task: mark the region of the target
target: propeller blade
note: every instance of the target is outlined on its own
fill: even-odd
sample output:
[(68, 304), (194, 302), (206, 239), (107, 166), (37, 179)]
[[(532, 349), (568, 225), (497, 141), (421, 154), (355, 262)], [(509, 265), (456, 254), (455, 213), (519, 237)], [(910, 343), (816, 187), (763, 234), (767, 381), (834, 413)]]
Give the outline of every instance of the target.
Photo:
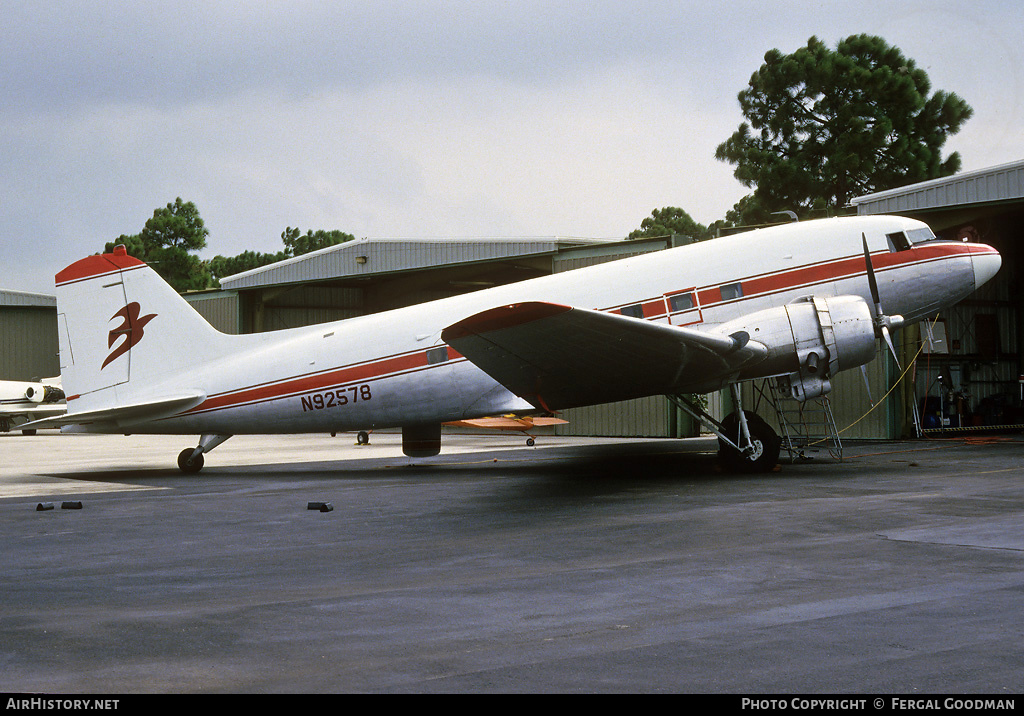
[(881, 328), (882, 335), (889, 348), (898, 369), (902, 370), (898, 356), (892, 340), (888, 325), (883, 324)]
[(864, 381), (869, 403), (874, 407), (874, 402), (871, 391), (870, 383), (867, 372), (867, 365), (863, 363), (860, 367)]
[(902, 316), (886, 316), (882, 309), (877, 283), (866, 238), (866, 233), (862, 233), (862, 240), (870, 292), (875, 309), (875, 318), (876, 332), (880, 338), (884, 339), (898, 367), (900, 367), (900, 362), (891, 337), (890, 328), (896, 329), (901, 327), (904, 322)]
[(868, 246), (866, 239), (866, 234), (862, 233), (863, 248), (864, 252), (870, 291), (872, 300), (878, 316), (882, 315), (879, 293)]

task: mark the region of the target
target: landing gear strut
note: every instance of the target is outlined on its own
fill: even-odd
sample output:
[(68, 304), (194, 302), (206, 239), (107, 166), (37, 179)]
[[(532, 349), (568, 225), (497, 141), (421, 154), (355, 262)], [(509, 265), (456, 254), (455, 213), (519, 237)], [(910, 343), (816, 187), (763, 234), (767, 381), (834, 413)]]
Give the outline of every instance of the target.
[[(719, 437), (719, 457), (727, 468), (736, 472), (768, 472), (777, 465), (782, 442), (773, 429), (762, 419), (751, 411), (738, 411), (729, 415), (720, 423), (686, 396), (668, 395), (669, 400), (703, 424)], [(735, 383), (732, 387), (736, 405), (740, 405), (740, 388)]]

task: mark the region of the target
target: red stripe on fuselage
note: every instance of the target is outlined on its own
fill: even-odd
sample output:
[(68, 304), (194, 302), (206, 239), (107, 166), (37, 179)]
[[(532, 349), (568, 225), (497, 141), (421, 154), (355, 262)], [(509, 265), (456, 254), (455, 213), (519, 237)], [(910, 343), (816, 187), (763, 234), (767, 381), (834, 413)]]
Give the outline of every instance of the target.
[[(363, 383), (434, 367), (428, 363), (425, 351), (416, 351), (325, 371), (267, 383), (209, 396), (204, 402), (188, 411), (186, 415), (206, 412), (301, 395), (336, 388), (354, 383)], [(449, 347), (449, 360), (437, 365), (448, 365), (457, 360), (466, 360)]]
[[(329, 370), (261, 384), (213, 395), (184, 415), (201, 413), (296, 396), (362, 382), (367, 382), (442, 366), (465, 358), (449, 347), (449, 361), (436, 366), (429, 364), (424, 350), (390, 356)], [(840, 259), (752, 277), (724, 282), (725, 284), (742, 283), (744, 296), (728, 302), (740, 302), (806, 286), (810, 286), (867, 274), (863, 254)], [(992, 253), (966, 244), (942, 243), (895, 253), (887, 251), (872, 255), (873, 266), (877, 272), (979, 253)], [(718, 284), (696, 289), (701, 310), (717, 304), (724, 304)], [(664, 307), (660, 315), (648, 315), (653, 304), (664, 306), (664, 297), (644, 299), (623, 305), (644, 304), (646, 319), (660, 318), (666, 315)]]
[[(733, 302), (741, 302), (749, 299), (866, 275), (866, 265), (864, 255), (860, 254), (817, 264), (811, 264), (777, 272), (762, 274), (740, 279), (731, 279), (721, 283), (699, 287), (694, 291), (698, 298), (698, 307), (703, 310), (718, 305)], [(959, 243), (937, 243), (930, 246), (919, 246), (907, 251), (895, 252), (883, 251), (872, 254), (873, 267), (877, 273), (901, 268), (915, 264), (924, 264), (946, 259), (997, 252), (989, 247)], [(644, 305), (644, 319), (663, 318), (667, 315), (663, 297), (647, 298), (622, 305)], [(743, 297), (722, 300), (721, 285), (742, 284)], [(660, 312), (651, 310), (660, 300), (662, 305)]]

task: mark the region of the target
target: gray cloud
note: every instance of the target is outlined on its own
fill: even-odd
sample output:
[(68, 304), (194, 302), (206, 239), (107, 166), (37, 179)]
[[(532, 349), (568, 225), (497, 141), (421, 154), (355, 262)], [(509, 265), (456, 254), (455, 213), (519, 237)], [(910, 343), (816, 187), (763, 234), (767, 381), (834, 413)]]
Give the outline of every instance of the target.
[(927, 68), (935, 88), (959, 92), (976, 108), (975, 117), (948, 148), (960, 150), (969, 169), (1024, 155), (1021, 100), (1024, 33), (1016, 1), (879, 3), (875, 2), (686, 3), (677, 2), (266, 2), (8, 3), (0, 29), (0, 61), (6, 73), (0, 103), (0, 237), (8, 270), (0, 281), (4, 288), (49, 291), (55, 271), (122, 233), (136, 233), (153, 210), (179, 196), (197, 203), (211, 230), (210, 254), (277, 250), (283, 227), (337, 228), (362, 236), (485, 235), (553, 235), (624, 236), (657, 206), (680, 205), (705, 224), (718, 218), (747, 191), (731, 178), (731, 167), (713, 160), (714, 149), (741, 121), (735, 97), (772, 46), (791, 52), (815, 33), (830, 43), (855, 32), (879, 33)]

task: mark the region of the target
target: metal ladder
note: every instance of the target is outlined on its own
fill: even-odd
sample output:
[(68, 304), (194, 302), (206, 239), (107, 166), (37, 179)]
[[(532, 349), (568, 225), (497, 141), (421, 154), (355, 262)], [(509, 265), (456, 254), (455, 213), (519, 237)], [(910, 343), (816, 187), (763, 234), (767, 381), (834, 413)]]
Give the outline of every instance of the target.
[(767, 378), (757, 390), (774, 408), (780, 430), (781, 447), (788, 453), (791, 462), (811, 458), (824, 449), (832, 459), (843, 461), (843, 448), (834, 419), (830, 402), (827, 396), (801, 402), (780, 394), (773, 380)]

